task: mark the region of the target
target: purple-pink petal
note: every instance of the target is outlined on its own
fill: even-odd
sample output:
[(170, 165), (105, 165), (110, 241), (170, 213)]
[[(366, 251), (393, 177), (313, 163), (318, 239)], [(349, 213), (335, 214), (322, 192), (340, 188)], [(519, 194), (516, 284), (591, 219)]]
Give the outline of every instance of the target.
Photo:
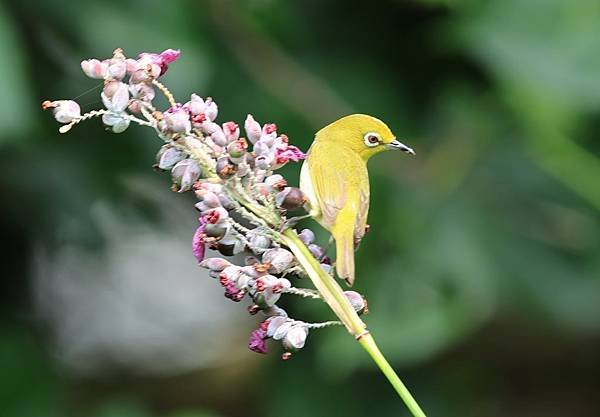
[(180, 54), (180, 50), (178, 48), (177, 50), (171, 49), (167, 49), (159, 54), (160, 57), (165, 65), (167, 65), (175, 61), (179, 58)]
[(192, 251), (194, 255), (199, 263), (204, 260), (205, 252), (205, 245), (204, 241), (205, 231), (205, 226), (206, 222), (201, 218), (201, 224), (196, 230), (193, 237), (192, 244)]
[(262, 329), (256, 329), (251, 333), (248, 345), (249, 349), (257, 353), (265, 354), (267, 353), (266, 336), (266, 331)]
[(298, 148), (292, 145), (288, 145), (283, 149), (277, 149), (276, 156), (277, 160), (291, 160), (297, 162), (305, 158), (306, 155)]

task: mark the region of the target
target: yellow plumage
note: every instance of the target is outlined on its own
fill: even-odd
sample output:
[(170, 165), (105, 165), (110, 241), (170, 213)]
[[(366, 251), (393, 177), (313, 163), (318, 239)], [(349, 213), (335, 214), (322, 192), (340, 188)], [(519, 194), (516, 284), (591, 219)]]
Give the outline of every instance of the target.
[(412, 150), (396, 140), (389, 128), (380, 120), (367, 115), (355, 114), (340, 119), (321, 129), (316, 135), (302, 168), (300, 187), (304, 194), (308, 197), (310, 214), (325, 228), (330, 231), (336, 242), (336, 270), (339, 277), (345, 279), (350, 286), (354, 283), (354, 248), (365, 234), (369, 205), (369, 181), (367, 167), (367, 161), (374, 155), (388, 149), (398, 149), (413, 154)]

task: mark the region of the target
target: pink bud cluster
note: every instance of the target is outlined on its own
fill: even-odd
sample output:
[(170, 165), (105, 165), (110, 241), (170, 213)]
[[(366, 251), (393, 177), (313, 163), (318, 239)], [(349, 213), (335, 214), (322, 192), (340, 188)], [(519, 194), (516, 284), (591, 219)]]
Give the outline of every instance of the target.
[[(303, 347), (310, 329), (326, 327), (340, 322), (309, 323), (293, 319), (277, 304), (285, 293), (309, 298), (320, 298), (318, 291), (294, 287), (291, 281), (307, 273), (282, 240), (282, 230), (288, 226), (288, 212), (303, 208), (307, 200), (298, 188), (290, 186), (283, 176), (274, 172), (289, 162), (298, 162), (306, 156), (299, 148), (290, 144), (288, 136), (279, 132), (274, 123), (261, 124), (251, 115), (247, 115), (242, 128), (235, 121), (217, 122), (219, 108), (212, 98), (194, 94), (183, 104), (176, 102), (169, 90), (158, 79), (180, 55), (178, 50), (169, 49), (160, 53), (142, 53), (135, 59), (128, 58), (118, 48), (110, 59), (88, 59), (81, 63), (82, 70), (90, 78), (103, 80), (104, 85), (100, 95), (104, 108), (81, 114), (80, 106), (73, 100), (44, 101), (43, 109), (52, 109), (55, 119), (64, 125), (59, 129), (63, 133), (82, 120), (99, 117), (110, 130), (116, 133), (124, 132), (131, 123), (149, 127), (165, 142), (157, 153), (155, 168), (162, 171), (170, 171), (174, 192), (192, 191), (197, 199), (195, 207), (199, 215), (199, 224), (192, 238), (192, 251), (199, 264), (222, 286), (225, 297), (236, 302), (246, 299), (251, 301), (248, 311), (252, 314), (262, 313), (267, 317), (251, 335), (248, 346), (253, 352), (266, 353), (266, 340), (280, 341), (285, 351), (284, 359)], [(330, 272), (331, 263), (324, 249), (315, 242), (315, 235), (310, 229), (303, 229), (298, 236), (325, 271)], [(357, 312), (366, 310), (366, 304), (360, 294), (347, 290), (346, 295)], [(237, 264), (221, 257), (206, 257), (208, 248), (226, 256), (245, 254), (244, 261)], [(163, 94), (169, 103), (168, 108), (161, 110), (153, 103), (157, 94)]]

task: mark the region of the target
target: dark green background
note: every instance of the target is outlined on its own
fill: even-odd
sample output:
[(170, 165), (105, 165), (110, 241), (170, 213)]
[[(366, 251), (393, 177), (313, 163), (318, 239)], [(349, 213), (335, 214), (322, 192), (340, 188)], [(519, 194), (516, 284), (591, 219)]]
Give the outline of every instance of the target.
[[(47, 417), (389, 416), (409, 414), (358, 346), (340, 328), (311, 333), (306, 348), (290, 362), (280, 362), (276, 346), (266, 358), (245, 350), (246, 336), (257, 323), (247, 318), (243, 307), (222, 299), (217, 284), (199, 275), (229, 317), (219, 325), (237, 327), (221, 337), (226, 346), (218, 359), (155, 372), (115, 354), (110, 337), (84, 361), (57, 340), (64, 322), (47, 313), (65, 308), (62, 318), (77, 319), (54, 295), (55, 262), (68, 249), (102, 261), (120, 238), (99, 224), (95, 209), (99, 203), (121, 222), (141, 223), (160, 245), (154, 260), (169, 269), (175, 253), (195, 271), (188, 245), (195, 220), (192, 197), (166, 193), (169, 178), (150, 169), (158, 143), (150, 131), (135, 127), (118, 136), (105, 133), (97, 120), (59, 136), (56, 122), (38, 106), (44, 99), (77, 98), (86, 110), (100, 106), (97, 85), (78, 70), (81, 59), (109, 57), (116, 46), (129, 54), (180, 47), (182, 55), (163, 79), (183, 102), (190, 92), (213, 96), (220, 107), (220, 121), (242, 120), (249, 111), (261, 122), (273, 121), (304, 151), (318, 127), (350, 112), (366, 112), (385, 120), (400, 139), (417, 150), (416, 158), (388, 153), (371, 161), (372, 207), (369, 220), (372, 228), (357, 254), (357, 289), (368, 295), (371, 314), (366, 318), (380, 345), (430, 416), (600, 416), (600, 142), (600, 3), (586, 0), (390, 1), (124, 1), (4, 1), (0, 3), (0, 228), (2, 232), (2, 315), (0, 321), (0, 417)], [(324, 306), (302, 300), (286, 300), (297, 318), (330, 318)], [(113, 324), (121, 318), (107, 307), (89, 314)], [(198, 344), (184, 347), (202, 352), (202, 328), (191, 327)], [(153, 344), (151, 338), (132, 341), (133, 351)], [(291, 182), (296, 182), (299, 165), (284, 169)], [(181, 229), (166, 241), (175, 217)], [(84, 343), (76, 327), (68, 340)], [(86, 304), (85, 293), (67, 298)], [(197, 314), (222, 313), (200, 306)], [(161, 278), (176, 285), (176, 273)], [(152, 361), (172, 361), (167, 352)], [(95, 341), (93, 329), (84, 333)]]

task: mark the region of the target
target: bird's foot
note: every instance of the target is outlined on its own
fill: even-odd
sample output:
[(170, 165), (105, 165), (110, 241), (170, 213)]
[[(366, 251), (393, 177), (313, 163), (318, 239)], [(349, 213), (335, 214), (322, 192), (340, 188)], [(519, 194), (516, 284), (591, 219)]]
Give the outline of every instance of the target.
[(298, 216), (290, 218), (283, 222), (279, 230), (281, 233), (288, 229), (295, 227), (300, 221), (311, 217), (310, 213), (305, 215), (299, 216)]

